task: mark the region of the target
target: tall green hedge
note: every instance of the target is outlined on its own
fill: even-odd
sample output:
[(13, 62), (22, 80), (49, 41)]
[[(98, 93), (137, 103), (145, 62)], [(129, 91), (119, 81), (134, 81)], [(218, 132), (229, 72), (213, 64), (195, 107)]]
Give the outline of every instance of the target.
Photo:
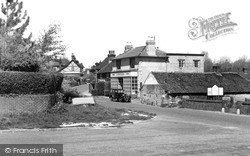
[(24, 72), (9, 72), (3, 71), (5, 72), (0, 72), (0, 94), (53, 94), (61, 89), (62, 79), (63, 81), (63, 75), (59, 73), (44, 73)]

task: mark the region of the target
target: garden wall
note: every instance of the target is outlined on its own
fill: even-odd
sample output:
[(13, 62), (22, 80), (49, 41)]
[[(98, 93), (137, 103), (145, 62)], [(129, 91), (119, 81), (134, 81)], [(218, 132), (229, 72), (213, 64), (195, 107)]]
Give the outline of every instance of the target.
[(222, 109), (222, 100), (206, 100), (200, 99), (202, 100), (192, 99), (186, 99), (181, 102), (181, 107), (186, 108), (201, 110), (217, 111), (221, 111)]
[(55, 102), (55, 96), (52, 94), (48, 94), (46, 95), (17, 95), (9, 96), (11, 95), (3, 96), (5, 95), (0, 96), (0, 115), (7, 114), (11, 114), (30, 113), (35, 113), (43, 111), (52, 106)]

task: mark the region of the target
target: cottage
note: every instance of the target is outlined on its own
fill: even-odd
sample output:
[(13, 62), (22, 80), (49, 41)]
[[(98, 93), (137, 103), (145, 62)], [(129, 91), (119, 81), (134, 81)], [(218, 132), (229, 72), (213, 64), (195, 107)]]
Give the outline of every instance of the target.
[(71, 61), (64, 67), (58, 70), (58, 72), (59, 72), (66, 76), (80, 76), (82, 74), (84, 66), (83, 67), (82, 63), (79, 63), (78, 59), (77, 61), (75, 56), (76, 55), (72, 54), (71, 59)]
[(213, 72), (209, 73), (178, 73), (156, 72), (151, 72), (148, 76), (142, 88), (141, 93), (141, 99), (143, 103), (155, 105), (160, 105), (166, 102), (177, 101), (184, 97), (195, 98), (200, 98), (202, 99), (207, 98), (207, 88), (213, 87), (215, 85), (224, 89), (224, 96), (230, 96), (234, 97), (238, 101), (244, 101), (246, 97), (249, 98), (250, 96), (250, 81), (242, 77), (236, 73), (217, 73)]
[(150, 72), (195, 72), (199, 73), (200, 72), (204, 72), (204, 54), (187, 54), (167, 53), (161, 50), (155, 46), (155, 39), (150, 39), (146, 41), (146, 46), (134, 47), (130, 44), (126, 45), (123, 53), (113, 59), (112, 63), (112, 69), (110, 77), (111, 77), (111, 89), (123, 89), (126, 93), (137, 96), (140, 96), (140, 90), (147, 77)]

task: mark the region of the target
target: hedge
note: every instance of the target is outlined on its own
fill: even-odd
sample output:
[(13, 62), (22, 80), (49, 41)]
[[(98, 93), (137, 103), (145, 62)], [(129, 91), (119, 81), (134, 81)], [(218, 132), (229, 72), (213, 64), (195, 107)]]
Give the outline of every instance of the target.
[(44, 73), (24, 72), (16, 72), (2, 71), (4, 72), (0, 72), (0, 94), (53, 94), (57, 91), (61, 90), (61, 87), (63, 79), (63, 75), (60, 73)]
[(95, 84), (95, 90), (94, 88), (91, 92), (93, 96), (103, 96), (104, 94), (104, 90), (105, 82), (99, 82)]

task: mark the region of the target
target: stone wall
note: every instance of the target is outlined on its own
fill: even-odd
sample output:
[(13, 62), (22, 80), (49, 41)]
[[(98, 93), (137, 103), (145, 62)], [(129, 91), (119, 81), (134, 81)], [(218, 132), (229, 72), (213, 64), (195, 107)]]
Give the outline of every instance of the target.
[[(199, 73), (204, 72), (204, 56), (200, 56), (178, 55), (170, 55), (169, 57), (169, 61), (167, 69), (167, 72), (192, 72)], [(179, 59), (181, 59), (185, 60), (184, 67), (179, 68)], [(194, 66), (194, 60), (200, 60), (197, 67)]]
[(160, 106), (162, 105), (162, 99), (163, 101), (162, 94), (160, 88), (160, 86), (154, 85), (144, 85), (144, 86), (141, 91), (140, 94), (141, 103), (149, 105)]
[(0, 115), (7, 114), (11, 114), (30, 113), (34, 113), (41, 112), (52, 106), (55, 102), (55, 95), (47, 94), (49, 95), (11, 95), (13, 96), (7, 95), (1, 95), (0, 98)]

